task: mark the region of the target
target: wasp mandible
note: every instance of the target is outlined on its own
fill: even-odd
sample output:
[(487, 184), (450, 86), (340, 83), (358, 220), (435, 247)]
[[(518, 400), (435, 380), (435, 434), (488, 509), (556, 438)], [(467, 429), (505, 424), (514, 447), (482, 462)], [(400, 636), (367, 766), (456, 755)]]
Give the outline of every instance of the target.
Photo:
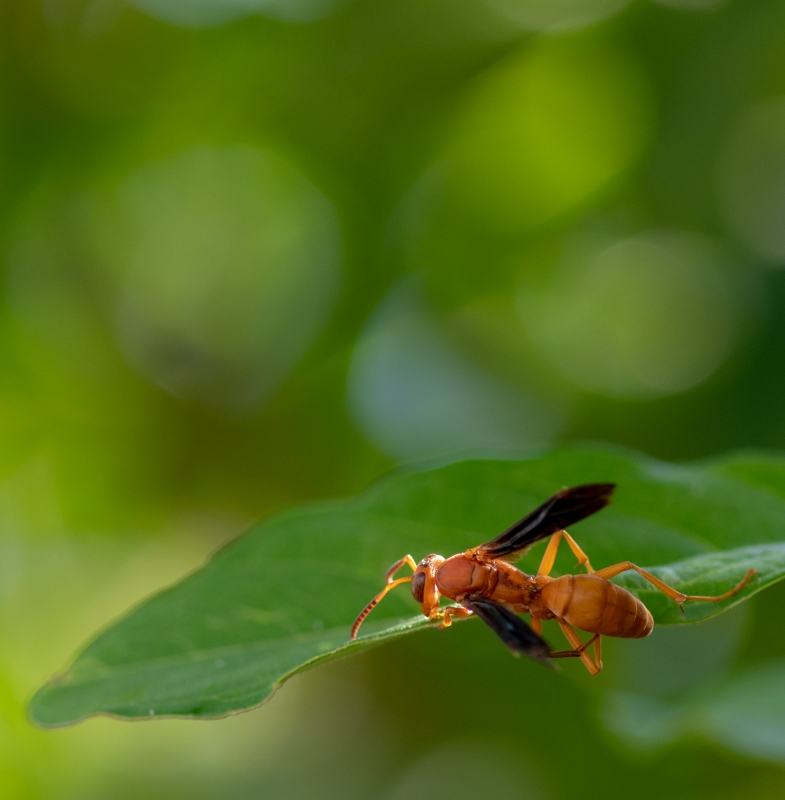
[[(440, 630), (450, 626), (453, 619), (475, 615), (485, 622), (512, 652), (551, 665), (551, 659), (578, 657), (593, 676), (602, 670), (601, 636), (637, 639), (650, 635), (654, 623), (650, 612), (636, 596), (608, 580), (626, 571), (633, 570), (681, 606), (686, 601), (719, 602), (738, 593), (757, 573), (751, 568), (737, 585), (720, 596), (684, 595), (629, 560), (594, 571), (586, 554), (565, 529), (609, 505), (616, 484), (606, 483), (582, 485), (562, 490), (491, 541), (447, 558), (432, 553), (417, 564), (409, 554), (393, 564), (386, 574), (386, 586), (362, 611), (352, 627), (350, 639), (354, 640), (363, 621), (384, 596), (396, 586), (411, 581), (413, 598), (421, 605), (423, 614), (431, 620), (440, 620)], [(565, 541), (588, 574), (550, 576), (561, 540)], [(511, 564), (535, 543), (551, 536), (536, 575), (526, 575)], [(556, 620), (572, 649), (555, 653), (541, 636), (543, 620)], [(412, 576), (395, 579), (395, 574), (406, 564), (414, 571)], [(440, 606), (441, 596), (456, 602), (457, 606)], [(584, 643), (575, 628), (594, 635)], [(530, 614), (531, 626), (517, 614)]]

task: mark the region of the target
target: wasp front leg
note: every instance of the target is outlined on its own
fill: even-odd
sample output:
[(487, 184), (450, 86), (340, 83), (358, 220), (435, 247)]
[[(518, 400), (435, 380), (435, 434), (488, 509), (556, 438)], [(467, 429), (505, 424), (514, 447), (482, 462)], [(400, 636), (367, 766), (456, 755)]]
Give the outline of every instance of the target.
[(432, 556), (423, 560), (416, 568), (412, 584), (412, 593), (416, 601), (421, 604), (422, 613), (431, 620), (443, 618), (443, 610), (440, 605), (441, 596), (436, 579), (436, 572), (444, 559), (437, 556)]
[(452, 622), (452, 618), (465, 618), (470, 616), (474, 613), (466, 608), (459, 606), (447, 606), (443, 611), (442, 621), (439, 627), (439, 631), (451, 626)]
[(386, 584), (390, 584), (394, 581), (394, 576), (401, 567), (405, 564), (409, 565), (413, 572), (417, 572), (417, 565), (414, 561), (411, 555), (407, 554), (407, 555), (395, 562), (387, 571), (385, 576)]

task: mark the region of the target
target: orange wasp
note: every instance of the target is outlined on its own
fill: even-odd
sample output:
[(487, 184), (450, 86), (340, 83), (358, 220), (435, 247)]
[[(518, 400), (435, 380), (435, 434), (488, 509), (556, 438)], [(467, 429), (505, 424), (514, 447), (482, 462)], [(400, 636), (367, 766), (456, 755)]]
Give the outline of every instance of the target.
[[(736, 586), (720, 596), (685, 595), (633, 563), (626, 561), (594, 571), (586, 554), (564, 528), (597, 512), (609, 504), (615, 484), (584, 484), (563, 490), (491, 541), (447, 558), (432, 553), (416, 565), (411, 555), (406, 555), (390, 567), (386, 575), (386, 586), (361, 612), (351, 629), (351, 640), (355, 639), (362, 622), (385, 595), (397, 585), (411, 581), (413, 598), (421, 605), (423, 614), (431, 620), (441, 620), (440, 629), (448, 628), (454, 619), (476, 615), (492, 629), (515, 655), (525, 655), (550, 666), (554, 658), (578, 657), (593, 676), (602, 670), (601, 636), (637, 639), (648, 636), (653, 628), (653, 618), (641, 601), (629, 592), (608, 580), (632, 569), (681, 606), (686, 601), (719, 602), (738, 593), (757, 573), (751, 568)], [(589, 574), (566, 575), (556, 578), (550, 576), (562, 538)], [(536, 575), (527, 575), (511, 564), (535, 543), (551, 536)], [(542, 620), (556, 620), (573, 649), (554, 653), (541, 635)], [(394, 579), (394, 575), (406, 563), (413, 569), (413, 576)], [(594, 635), (583, 643), (575, 628)], [(441, 596), (460, 605), (440, 607)], [(531, 614), (530, 626), (517, 613)], [(593, 657), (588, 651), (593, 644)]]

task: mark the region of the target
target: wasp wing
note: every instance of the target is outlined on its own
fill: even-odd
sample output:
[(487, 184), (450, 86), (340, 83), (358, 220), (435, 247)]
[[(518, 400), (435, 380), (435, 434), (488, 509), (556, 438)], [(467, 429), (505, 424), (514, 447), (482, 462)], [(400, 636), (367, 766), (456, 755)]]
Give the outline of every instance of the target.
[(534, 632), (524, 620), (507, 607), (496, 601), (480, 597), (470, 597), (463, 600), (463, 605), (472, 611), (496, 633), (502, 641), (516, 656), (525, 655), (548, 666), (554, 667), (550, 657), (550, 648), (547, 642)]
[(508, 558), (512, 555), (519, 554), (538, 541), (597, 512), (609, 504), (615, 485), (610, 483), (588, 484), (562, 490), (553, 496), (539, 507), (491, 541), (479, 546), (478, 552), (489, 558)]

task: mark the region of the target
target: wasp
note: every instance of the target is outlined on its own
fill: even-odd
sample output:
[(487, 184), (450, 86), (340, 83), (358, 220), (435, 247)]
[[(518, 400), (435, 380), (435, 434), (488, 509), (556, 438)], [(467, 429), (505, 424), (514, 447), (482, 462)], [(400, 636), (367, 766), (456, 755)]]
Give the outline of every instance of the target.
[[(360, 612), (350, 632), (353, 641), (363, 621), (386, 594), (396, 586), (410, 581), (412, 593), (427, 618), (440, 621), (439, 630), (449, 627), (454, 619), (475, 615), (488, 625), (511, 651), (553, 667), (552, 659), (578, 657), (593, 676), (602, 671), (601, 636), (636, 639), (650, 635), (654, 624), (651, 613), (637, 597), (609, 580), (627, 571), (634, 571), (681, 606), (688, 601), (720, 602), (738, 593), (757, 573), (751, 568), (734, 588), (718, 596), (687, 595), (671, 587), (651, 573), (627, 560), (595, 571), (585, 553), (565, 529), (609, 505), (616, 484), (598, 483), (564, 489), (492, 540), (447, 558), (432, 553), (417, 564), (409, 554), (394, 563), (386, 573), (386, 587)], [(519, 559), (534, 543), (551, 536), (536, 575), (527, 575), (509, 562)], [(554, 578), (551, 574), (561, 541), (565, 541), (587, 574), (569, 574)], [(541, 635), (544, 620), (556, 620), (572, 649), (554, 653)], [(412, 569), (413, 575), (395, 579), (396, 573), (406, 564)], [(593, 635), (584, 643), (576, 629)], [(458, 605), (440, 606), (441, 596)], [(526, 623), (518, 614), (530, 614), (531, 625)]]

